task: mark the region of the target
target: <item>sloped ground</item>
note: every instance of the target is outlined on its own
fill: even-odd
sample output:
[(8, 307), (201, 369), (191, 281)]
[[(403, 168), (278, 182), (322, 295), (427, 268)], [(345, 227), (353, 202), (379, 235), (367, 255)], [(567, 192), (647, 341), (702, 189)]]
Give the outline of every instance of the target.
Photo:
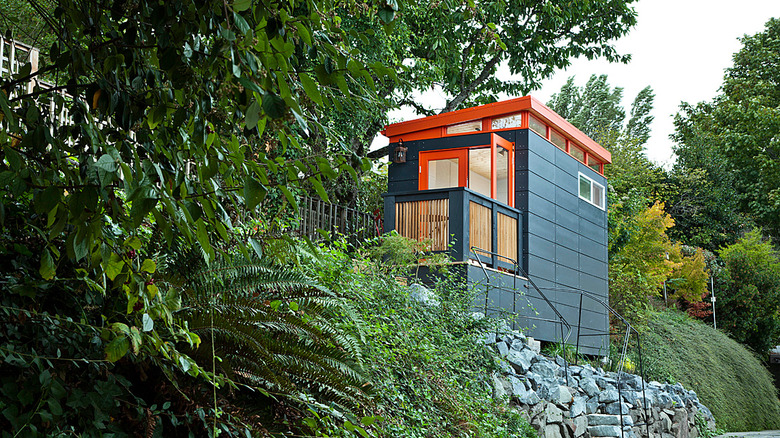
[(780, 402), (770, 374), (753, 353), (723, 333), (698, 321), (693, 320), (679, 312), (668, 311), (652, 315), (642, 330), (642, 341), (645, 363), (649, 379), (682, 383), (685, 387), (694, 389), (702, 403), (709, 407), (713, 413), (718, 427), (730, 431), (754, 431), (780, 429)]

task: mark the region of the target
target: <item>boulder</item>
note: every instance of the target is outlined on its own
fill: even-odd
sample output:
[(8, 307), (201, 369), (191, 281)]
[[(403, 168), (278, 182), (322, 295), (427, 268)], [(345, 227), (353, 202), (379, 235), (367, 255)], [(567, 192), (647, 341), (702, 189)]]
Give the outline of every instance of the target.
[(506, 342), (502, 341), (496, 343), (496, 347), (501, 357), (506, 357), (509, 352), (509, 348)]
[(570, 416), (575, 417), (579, 416), (585, 413), (586, 407), (587, 398), (582, 396), (573, 397), (573, 401), (570, 408)]
[(546, 408), (545, 413), (545, 418), (546, 424), (555, 423), (561, 423), (563, 420), (563, 411), (553, 404), (549, 404)]
[(600, 426), (589, 426), (588, 431), (592, 437), (621, 437), (622, 435), (620, 426), (598, 425)]
[(615, 402), (606, 404), (605, 411), (607, 414), (614, 415), (620, 415), (622, 412), (622, 415), (627, 416), (629, 413), (629, 405), (626, 403), (622, 403)]
[(542, 436), (546, 438), (563, 438), (562, 433), (561, 435), (560, 425), (556, 424), (547, 424), (544, 429), (543, 435)]
[(407, 290), (410, 298), (424, 305), (434, 307), (440, 307), (440, 301), (438, 297), (435, 293), (423, 285), (415, 283), (408, 286)]
[(598, 401), (601, 403), (610, 403), (618, 401), (618, 391), (615, 389), (608, 389), (601, 392), (598, 397)]
[(556, 366), (548, 361), (540, 361), (535, 363), (530, 367), (530, 371), (535, 373), (546, 379), (551, 379), (555, 378)]
[(618, 426), (620, 425), (620, 420), (619, 416), (602, 414), (588, 414), (587, 417), (587, 421), (589, 426), (611, 425)]
[(517, 373), (524, 374), (530, 370), (532, 363), (532, 361), (536, 355), (529, 349), (524, 349), (520, 351), (514, 349), (514, 343), (506, 358), (507, 360), (512, 366)]
[(593, 397), (599, 394), (600, 390), (592, 378), (584, 377), (583, 378), (581, 374), (580, 386), (585, 392), (589, 397)]
[(493, 397), (497, 399), (508, 398), (512, 393), (512, 389), (511, 385), (508, 380), (497, 374), (493, 372), (492, 376), (493, 384)]

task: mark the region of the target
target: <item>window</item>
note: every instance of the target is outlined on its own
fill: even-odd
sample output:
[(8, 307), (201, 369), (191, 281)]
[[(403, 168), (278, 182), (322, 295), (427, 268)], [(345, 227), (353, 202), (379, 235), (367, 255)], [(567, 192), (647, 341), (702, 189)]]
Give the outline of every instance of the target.
[(601, 166), (600, 168), (601, 163), (596, 159), (592, 157), (589, 153), (587, 162), (588, 161), (587, 165), (591, 168), (597, 172), (601, 173)]
[(514, 206), (514, 177), (513, 144), (495, 134), (491, 134), (491, 144), (482, 147), (458, 148), (420, 152), (419, 182), (418, 186), (419, 190), (437, 189), (455, 187), (467, 187), (473, 191), (511, 206)]
[(529, 115), (529, 128), (544, 138), (547, 138), (546, 129), (547, 129), (546, 125), (534, 117)]
[(584, 200), (598, 207), (603, 210), (605, 209), (605, 195), (604, 186), (596, 182), (590, 178), (580, 173), (579, 176), (579, 197)]
[(550, 139), (552, 143), (560, 149), (564, 151), (566, 151), (566, 139), (564, 136), (553, 130), (551, 130)]
[(447, 126), (446, 131), (447, 134), (456, 134), (474, 132), (478, 131), (482, 131), (482, 120), (477, 120), (449, 126)]
[(494, 130), (510, 128), (519, 128), (522, 124), (522, 113), (519, 113), (491, 120), (491, 128)]
[(570, 149), (569, 153), (575, 158), (579, 161), (584, 163), (585, 161), (585, 155), (584, 150), (574, 145), (574, 143), (570, 143)]

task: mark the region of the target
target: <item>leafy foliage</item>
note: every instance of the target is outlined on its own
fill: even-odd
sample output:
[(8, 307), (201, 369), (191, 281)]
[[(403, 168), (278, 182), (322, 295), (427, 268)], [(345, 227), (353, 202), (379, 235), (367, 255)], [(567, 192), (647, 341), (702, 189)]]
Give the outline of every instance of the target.
[(674, 220), (664, 212), (663, 205), (657, 202), (648, 208), (641, 207), (636, 201), (622, 205), (619, 200), (610, 214), (617, 219), (611, 232), (615, 237), (610, 242), (610, 305), (626, 316), (634, 317), (649, 307), (648, 297), (659, 296), (664, 284), (667, 280), (672, 291), (668, 296), (673, 299), (683, 298), (689, 301), (699, 301), (705, 292), (708, 278), (702, 250), (694, 250), (689, 256), (683, 253), (681, 245), (670, 240), (666, 231), (674, 225)]
[(780, 164), (777, 135), (780, 130), (780, 114), (777, 109), (780, 102), (780, 87), (774, 78), (778, 76), (780, 65), (780, 20), (771, 18), (763, 32), (742, 38), (743, 48), (734, 55), (734, 65), (726, 71), (721, 93), (711, 102), (694, 106), (684, 105), (677, 121), (677, 146), (675, 150), (685, 169), (699, 168), (706, 171), (724, 206), (717, 209), (705, 204), (707, 215), (725, 228), (733, 221), (734, 211), (748, 216), (774, 236), (780, 229), (780, 205), (777, 200), (780, 187)]
[(677, 311), (667, 311), (653, 314), (641, 330), (643, 353), (649, 378), (660, 381), (676, 381), (695, 391), (702, 402), (713, 412), (718, 426), (730, 431), (742, 431), (776, 429), (780, 426), (780, 404), (771, 375), (756, 357), (741, 344), (709, 326), (689, 318)]
[(720, 327), (738, 341), (743, 343), (759, 354), (764, 354), (780, 342), (780, 259), (769, 241), (763, 241), (759, 230), (753, 230), (737, 242), (722, 249), (719, 254), (723, 264), (723, 270), (716, 278), (716, 316)]
[(214, 356), (220, 358), (217, 370), (233, 380), (296, 400), (306, 400), (306, 394), (321, 403), (332, 402), (348, 409), (367, 403), (367, 397), (361, 389), (367, 383), (359, 372), (360, 349), (355, 339), (341, 332), (332, 321), (338, 315), (347, 313), (344, 300), (296, 271), (264, 266), (256, 262), (239, 258), (205, 266), (201, 259), (186, 254), (167, 268), (175, 275), (169, 277), (174, 287), (181, 290), (183, 306), (174, 316), (201, 340), (198, 348), (188, 353), (206, 369), (211, 369)]
[(385, 265), (378, 260), (350, 255), (337, 247), (318, 251), (302, 264), (318, 275), (330, 289), (341, 291), (353, 299), (365, 325), (361, 328), (351, 325), (344, 328), (350, 331), (362, 330), (365, 334), (363, 348), (365, 368), (373, 383), (376, 407), (384, 420), (376, 426), (381, 437), (531, 437), (536, 435), (526, 421), (502, 401), (492, 399), (489, 370), (497, 370), (496, 358), (489, 348), (478, 341), (495, 324), (488, 319), (474, 318), (471, 314), (472, 292), (464, 289), (456, 271), (440, 275), (433, 291), (440, 305), (426, 305), (410, 297), (408, 289), (397, 282), (394, 275), (409, 275), (408, 268), (396, 267), (387, 275)]

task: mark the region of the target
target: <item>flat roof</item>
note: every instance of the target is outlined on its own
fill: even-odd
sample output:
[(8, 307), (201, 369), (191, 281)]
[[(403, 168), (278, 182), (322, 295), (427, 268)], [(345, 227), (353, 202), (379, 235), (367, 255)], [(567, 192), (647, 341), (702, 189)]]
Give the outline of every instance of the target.
[(487, 118), (496, 118), (524, 111), (528, 111), (536, 117), (566, 136), (606, 163), (611, 163), (611, 153), (582, 132), (569, 122), (532, 96), (526, 96), (426, 117), (388, 125), (381, 133), (392, 140), (393, 138), (436, 128)]

